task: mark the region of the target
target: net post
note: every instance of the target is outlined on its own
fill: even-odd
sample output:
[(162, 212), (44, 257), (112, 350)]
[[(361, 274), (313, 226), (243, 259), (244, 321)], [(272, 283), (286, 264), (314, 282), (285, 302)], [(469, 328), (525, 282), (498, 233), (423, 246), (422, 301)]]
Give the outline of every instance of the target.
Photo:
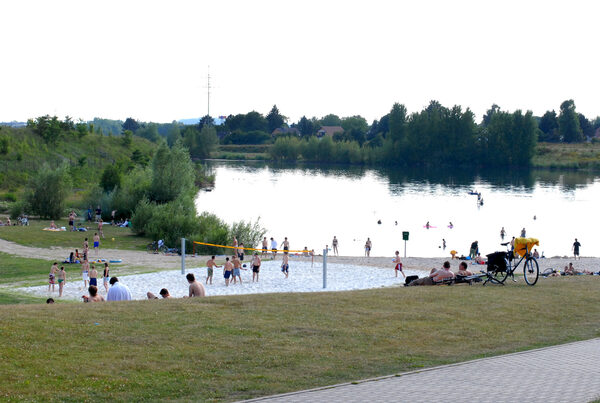
[(327, 244), (325, 249), (323, 249), (323, 289), (326, 289), (327, 285), (327, 257), (328, 247)]
[(181, 238), (181, 274), (185, 274), (185, 238)]

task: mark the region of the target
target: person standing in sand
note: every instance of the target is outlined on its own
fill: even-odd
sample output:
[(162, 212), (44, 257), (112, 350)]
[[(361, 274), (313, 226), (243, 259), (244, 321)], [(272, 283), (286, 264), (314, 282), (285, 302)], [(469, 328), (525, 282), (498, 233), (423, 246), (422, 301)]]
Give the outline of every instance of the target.
[(57, 270), (58, 272), (58, 264), (59, 263), (55, 262), (54, 263), (51, 267), (49, 274), (49, 284), (48, 289), (49, 293), (51, 288), (53, 293), (55, 291), (55, 287), (56, 281), (55, 281)]
[(395, 269), (395, 277), (398, 277), (398, 272), (402, 273), (403, 277), (406, 278), (406, 275), (404, 274), (400, 257), (399, 251), (396, 251), (395, 253), (395, 257), (393, 261), (395, 264), (396, 262)]
[(268, 251), (268, 243), (266, 237), (263, 237), (262, 244), (262, 252), (261, 256), (264, 257), (267, 255)]
[(214, 272), (214, 268), (218, 268), (221, 266), (217, 266), (215, 260), (215, 256), (212, 256), (206, 263), (208, 269), (207, 271), (206, 284), (208, 285), (210, 280), (210, 284), (212, 285), (213, 274)]
[(271, 242), (272, 258), (275, 259), (277, 252), (277, 240), (276, 242), (272, 236), (271, 239), (270, 237)]
[(242, 284), (241, 274), (242, 264), (239, 258), (239, 257), (234, 255), (232, 260), (233, 268), (233, 274), (232, 279), (233, 277), (233, 283), (236, 284), (237, 282), (236, 277), (239, 278), (240, 284)]
[(194, 274), (190, 273), (186, 274), (186, 278), (189, 284), (189, 297), (204, 297), (205, 295), (205, 290), (203, 285), (195, 280), (195, 278)]
[(287, 254), (289, 250), (289, 242), (287, 237), (285, 237), (283, 243), (282, 243), (284, 254)]
[(95, 286), (97, 286), (97, 276), (98, 274), (94, 264), (93, 266), (92, 264), (91, 269), (89, 272), (89, 284)]
[(99, 253), (99, 248), (100, 238), (98, 234), (99, 233), (95, 233), (93, 239), (93, 245), (95, 252), (97, 258)]
[(258, 282), (261, 263), (261, 260), (257, 252), (255, 252), (252, 259), (252, 271), (253, 273), (252, 282)]
[(108, 263), (104, 263), (103, 280), (103, 284), (107, 293), (108, 293), (108, 284), (110, 280), (109, 273), (109, 267)]
[(336, 256), (340, 255), (338, 253), (338, 239), (334, 235), (332, 242), (333, 252)]
[(61, 266), (60, 270), (58, 273), (59, 294), (59, 297), (62, 297), (64, 285), (66, 281), (66, 273), (64, 269), (64, 266)]
[(88, 286), (89, 278), (89, 264), (87, 258), (84, 258), (84, 260), (81, 267), (82, 271), (81, 271), (83, 282), (84, 280), (84, 288), (85, 290)]
[(236, 237), (234, 235), (233, 240), (233, 244), (232, 242), (233, 250), (233, 254), (237, 256), (238, 254), (238, 241)]
[(365, 244), (365, 255), (366, 257), (370, 257), (370, 252), (372, 247), (372, 243), (370, 239), (371, 238), (368, 238)]
[(284, 253), (282, 261), (281, 270), (285, 275), (286, 280), (287, 279), (289, 275), (289, 255), (286, 253)]
[(224, 277), (225, 281), (225, 285), (228, 286), (230, 281), (230, 278), (233, 272), (233, 266), (228, 256), (224, 265), (223, 272)]

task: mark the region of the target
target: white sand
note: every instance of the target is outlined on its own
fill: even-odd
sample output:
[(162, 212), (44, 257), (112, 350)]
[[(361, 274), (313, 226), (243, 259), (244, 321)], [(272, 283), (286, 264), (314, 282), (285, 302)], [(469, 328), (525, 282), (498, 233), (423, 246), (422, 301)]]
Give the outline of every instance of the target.
[[(267, 261), (262, 264), (258, 283), (252, 283), (252, 272), (248, 263), (247, 270), (242, 270), (242, 284), (231, 284), (226, 288), (221, 269), (215, 270), (212, 285), (205, 285), (207, 296), (292, 292), (310, 292), (356, 290), (401, 285), (405, 282), (401, 275), (396, 278), (393, 269), (383, 270), (373, 267), (330, 263), (327, 267), (327, 289), (323, 290), (323, 277), (322, 264), (315, 264), (311, 269), (311, 263), (294, 261), (290, 262), (290, 274), (287, 280), (281, 271), (279, 261)], [(146, 299), (146, 293), (150, 291), (157, 295), (162, 287), (167, 288), (173, 297), (181, 297), (188, 294), (188, 282), (179, 269), (145, 274), (128, 275), (119, 277), (120, 282), (130, 288), (133, 299)], [(84, 293), (82, 280), (66, 282), (63, 294), (64, 299), (80, 300)], [(48, 293), (48, 286), (20, 287), (17, 291), (38, 296), (48, 296), (57, 297), (58, 291)], [(207, 268), (193, 268), (185, 271), (195, 275), (197, 280), (205, 282), (207, 272)], [(407, 270), (406, 275), (423, 273), (412, 270)], [(106, 294), (101, 282), (99, 288), (102, 294)]]

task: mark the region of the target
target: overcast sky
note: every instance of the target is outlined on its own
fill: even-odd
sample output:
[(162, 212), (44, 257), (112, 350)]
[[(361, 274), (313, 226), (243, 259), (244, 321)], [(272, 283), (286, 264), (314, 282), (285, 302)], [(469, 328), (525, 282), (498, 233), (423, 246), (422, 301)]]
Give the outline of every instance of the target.
[(123, 119), (130, 116), (140, 120), (162, 122), (205, 115), (207, 111), (206, 82), (209, 64), (212, 88), (210, 111), (212, 116), (246, 113), (253, 109), (266, 115), (274, 103), (292, 124), (303, 115), (320, 117), (332, 112), (340, 116), (363, 115), (369, 122), (387, 113), (394, 102), (404, 103), (410, 112), (419, 111), (434, 99), (449, 107), (455, 104), (471, 108), (479, 117), (495, 102), (505, 110), (530, 109), (537, 115), (558, 107), (566, 99), (574, 99), (578, 110), (589, 118), (600, 115), (600, 67), (598, 63), (600, 1), (391, 1), (368, 0), (358, 1), (277, 1), (249, 0), (191, 1), (1, 1), (0, 121), (23, 120), (45, 114), (67, 115), (87, 120), (96, 117)]

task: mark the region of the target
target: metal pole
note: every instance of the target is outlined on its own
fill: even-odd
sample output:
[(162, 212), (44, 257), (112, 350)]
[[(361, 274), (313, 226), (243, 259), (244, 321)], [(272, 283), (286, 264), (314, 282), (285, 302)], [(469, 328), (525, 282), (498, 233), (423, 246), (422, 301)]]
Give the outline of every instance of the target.
[(404, 249), (404, 258), (406, 258), (406, 240), (403, 242), (405, 242)]
[(185, 238), (181, 238), (181, 274), (185, 274)]
[(327, 286), (327, 254), (328, 250), (327, 245), (326, 247), (323, 251), (323, 288), (324, 290)]

